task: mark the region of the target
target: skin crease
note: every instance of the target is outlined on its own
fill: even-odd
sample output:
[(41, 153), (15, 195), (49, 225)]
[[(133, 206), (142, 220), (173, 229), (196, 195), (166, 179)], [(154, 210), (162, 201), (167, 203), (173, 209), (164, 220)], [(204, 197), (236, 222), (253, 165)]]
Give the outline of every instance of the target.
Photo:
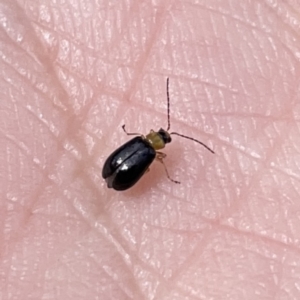
[[(2, 0), (0, 4), (1, 90), (0, 205), (0, 299), (252, 299), (300, 299), (299, 280), (300, 275), (299, 126), (299, 90), (300, 10), (295, 1), (162, 1), (20, 1)], [(151, 169), (134, 188), (122, 193), (107, 189), (101, 177), (102, 166), (107, 156), (117, 147), (129, 139), (120, 127), (125, 123), (128, 131), (147, 133), (152, 129), (166, 128), (166, 77), (170, 77), (171, 117), (171, 130), (198, 138), (216, 151), (215, 156), (199, 145), (175, 136), (164, 152), (168, 155), (165, 161), (171, 177), (182, 182), (179, 186), (168, 180), (161, 165), (155, 162)]]

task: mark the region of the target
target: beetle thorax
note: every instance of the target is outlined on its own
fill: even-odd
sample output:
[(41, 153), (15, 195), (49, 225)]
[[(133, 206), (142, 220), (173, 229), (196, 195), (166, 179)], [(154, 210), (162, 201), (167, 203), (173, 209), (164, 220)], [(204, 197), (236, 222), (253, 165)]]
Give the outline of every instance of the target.
[(170, 143), (171, 142), (171, 138), (169, 133), (163, 129), (161, 129), (157, 132), (151, 130), (149, 134), (146, 135), (146, 139), (152, 146), (155, 150), (159, 150), (164, 148), (166, 143)]

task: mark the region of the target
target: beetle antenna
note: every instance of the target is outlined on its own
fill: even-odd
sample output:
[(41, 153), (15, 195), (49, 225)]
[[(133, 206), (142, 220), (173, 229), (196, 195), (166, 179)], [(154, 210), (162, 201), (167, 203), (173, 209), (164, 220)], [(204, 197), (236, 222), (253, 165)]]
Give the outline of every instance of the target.
[(167, 114), (168, 126), (166, 131), (169, 131), (170, 127), (170, 105), (169, 90), (169, 78), (167, 78), (167, 83), (166, 87), (167, 91)]
[(198, 143), (202, 145), (203, 146), (212, 153), (215, 154), (215, 152), (210, 148), (206, 145), (198, 140), (191, 137), (187, 136), (174, 132), (170, 133), (170, 135), (177, 135), (184, 138), (189, 139)]
[[(167, 78), (167, 82), (166, 86), (167, 92), (167, 114), (168, 126), (166, 131), (169, 131), (170, 127), (170, 105), (169, 88), (169, 78)], [(180, 134), (176, 132), (173, 132), (169, 134), (172, 135), (177, 135), (184, 138), (189, 139), (200, 144), (212, 153), (215, 154), (215, 152), (210, 148), (206, 145), (198, 140), (191, 137)]]
[(124, 132), (128, 135), (141, 135), (142, 137), (142, 134), (138, 133), (131, 133), (127, 132), (126, 128), (125, 130), (125, 125), (126, 124), (122, 125), (122, 128)]

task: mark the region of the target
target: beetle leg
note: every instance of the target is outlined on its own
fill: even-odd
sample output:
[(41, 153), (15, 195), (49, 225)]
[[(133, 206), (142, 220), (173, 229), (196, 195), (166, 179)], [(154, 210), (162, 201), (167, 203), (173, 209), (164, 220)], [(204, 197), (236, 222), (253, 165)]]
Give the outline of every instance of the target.
[(138, 133), (128, 133), (125, 128), (125, 124), (121, 126), (123, 127), (122, 128), (124, 132), (128, 135), (138, 135), (142, 136), (142, 134)]
[(169, 180), (177, 184), (180, 184), (180, 182), (175, 180), (170, 177), (167, 169), (165, 164), (163, 160), (167, 155), (165, 153), (157, 151), (156, 158), (164, 167), (166, 174)]

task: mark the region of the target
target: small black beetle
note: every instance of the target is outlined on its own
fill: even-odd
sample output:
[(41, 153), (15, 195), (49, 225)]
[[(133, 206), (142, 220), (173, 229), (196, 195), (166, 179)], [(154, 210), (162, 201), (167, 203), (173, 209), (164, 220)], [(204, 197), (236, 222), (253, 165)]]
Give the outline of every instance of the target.
[(167, 106), (168, 126), (167, 130), (161, 129), (157, 132), (151, 130), (150, 133), (145, 136), (138, 133), (128, 133), (125, 129), (125, 125), (121, 126), (127, 135), (138, 135), (138, 136), (130, 140), (113, 152), (106, 160), (102, 172), (102, 177), (106, 180), (108, 188), (112, 188), (119, 191), (128, 189), (134, 185), (143, 175), (149, 168), (149, 167), (155, 158), (162, 163), (165, 169), (168, 178), (175, 183), (181, 183), (178, 181), (171, 179), (163, 160), (167, 154), (157, 151), (164, 148), (166, 144), (171, 142), (172, 140), (170, 135), (174, 134), (194, 141), (200, 144), (213, 153), (215, 152), (203, 143), (195, 139), (175, 132), (169, 133), (170, 125), (170, 111), (169, 88), (169, 78), (167, 78)]

